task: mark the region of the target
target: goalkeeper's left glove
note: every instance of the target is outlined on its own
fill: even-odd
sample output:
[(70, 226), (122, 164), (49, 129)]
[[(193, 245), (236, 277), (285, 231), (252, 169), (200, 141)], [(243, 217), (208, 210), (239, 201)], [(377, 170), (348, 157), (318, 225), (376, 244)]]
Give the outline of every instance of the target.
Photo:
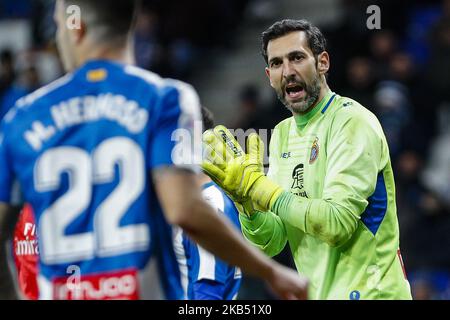
[(263, 158), (264, 148), (263, 143), (257, 134), (254, 133), (249, 136), (247, 142), (247, 154), (243, 152), (239, 144), (225, 126), (218, 126), (211, 130), (207, 130), (203, 135), (203, 142), (207, 150), (206, 156), (203, 162), (202, 166), (209, 176), (225, 190), (232, 198), (236, 202), (248, 205), (248, 199), (253, 205), (254, 209), (261, 211), (269, 211), (272, 206), (283, 191), (283, 189), (265, 176), (263, 169)]

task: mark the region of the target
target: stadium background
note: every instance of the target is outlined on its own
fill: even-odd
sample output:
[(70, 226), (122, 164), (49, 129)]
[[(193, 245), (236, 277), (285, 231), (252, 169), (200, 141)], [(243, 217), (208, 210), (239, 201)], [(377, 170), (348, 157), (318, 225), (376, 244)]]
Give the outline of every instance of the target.
[[(260, 33), (275, 21), (284, 18), (306, 18), (319, 26), (327, 38), (331, 61), (328, 81), (333, 91), (359, 101), (379, 117), (388, 139), (396, 181), (398, 212), (401, 233), (400, 242), (404, 261), (415, 299), (450, 299), (450, 0), (438, 1), (423, 1), (289, 0), (147, 0), (139, 17), (135, 39), (137, 64), (167, 77), (180, 78), (193, 84), (198, 91), (204, 105), (214, 111), (217, 123), (222, 123), (231, 128), (254, 129), (271, 128), (289, 114), (277, 100), (264, 74), (264, 62), (260, 54)], [(55, 28), (52, 18), (53, 0), (0, 0), (0, 117), (4, 114), (17, 98), (59, 77), (62, 71), (53, 40)], [(240, 299), (268, 299), (273, 298), (261, 282), (246, 277), (240, 293)], [(381, 8), (381, 30), (368, 30), (366, 23), (370, 15), (365, 10), (374, 3)], [(287, 247), (276, 259), (293, 267)]]

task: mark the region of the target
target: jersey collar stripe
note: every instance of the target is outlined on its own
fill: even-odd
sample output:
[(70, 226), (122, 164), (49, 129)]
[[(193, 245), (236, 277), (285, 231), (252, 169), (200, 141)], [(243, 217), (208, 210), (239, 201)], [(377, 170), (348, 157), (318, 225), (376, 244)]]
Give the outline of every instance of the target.
[(331, 98), (329, 100), (325, 106), (322, 110), (321, 112), (323, 115), (333, 100), (335, 98), (336, 94), (333, 94)]

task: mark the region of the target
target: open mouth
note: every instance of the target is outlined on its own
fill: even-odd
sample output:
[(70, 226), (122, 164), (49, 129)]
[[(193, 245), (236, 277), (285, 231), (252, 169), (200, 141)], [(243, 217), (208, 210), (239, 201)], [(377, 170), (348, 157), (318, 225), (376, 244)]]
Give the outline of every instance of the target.
[(303, 97), (304, 93), (304, 89), (301, 85), (297, 84), (288, 84), (285, 89), (285, 91), (287, 95), (290, 99), (297, 99)]

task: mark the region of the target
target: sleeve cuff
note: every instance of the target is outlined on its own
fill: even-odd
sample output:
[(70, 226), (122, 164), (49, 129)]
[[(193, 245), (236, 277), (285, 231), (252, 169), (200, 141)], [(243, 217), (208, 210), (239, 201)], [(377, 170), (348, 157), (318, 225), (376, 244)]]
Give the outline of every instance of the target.
[(306, 232), (306, 215), (310, 205), (311, 201), (292, 194), (288, 192), (284, 191), (278, 198), (272, 207), (272, 211), (279, 216), (282, 221), (286, 224), (296, 227), (305, 232)]

